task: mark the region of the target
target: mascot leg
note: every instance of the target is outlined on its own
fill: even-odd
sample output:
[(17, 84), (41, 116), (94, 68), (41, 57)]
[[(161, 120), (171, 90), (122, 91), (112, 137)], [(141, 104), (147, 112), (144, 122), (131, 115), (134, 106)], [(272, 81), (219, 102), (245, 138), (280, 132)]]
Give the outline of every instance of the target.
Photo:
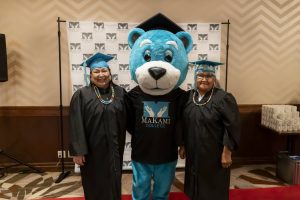
[(175, 175), (175, 173), (177, 161), (173, 161), (175, 162), (172, 162), (164, 164), (155, 165), (154, 164), (155, 168), (153, 176), (154, 181), (152, 199), (155, 200), (167, 200)]
[(150, 198), (151, 184), (151, 180), (153, 172), (153, 165), (145, 164), (139, 163), (141, 162), (132, 161), (133, 178), (132, 193), (132, 200), (149, 200)]

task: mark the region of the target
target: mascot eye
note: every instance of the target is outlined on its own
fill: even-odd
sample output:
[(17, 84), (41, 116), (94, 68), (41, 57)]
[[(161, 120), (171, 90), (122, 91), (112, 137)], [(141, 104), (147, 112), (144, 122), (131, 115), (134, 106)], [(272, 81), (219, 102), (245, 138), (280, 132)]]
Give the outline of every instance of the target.
[(146, 50), (144, 54), (144, 60), (147, 62), (151, 61), (151, 54), (149, 50)]
[(168, 50), (165, 52), (165, 55), (164, 60), (167, 62), (172, 62), (173, 56), (173, 55), (172, 51)]

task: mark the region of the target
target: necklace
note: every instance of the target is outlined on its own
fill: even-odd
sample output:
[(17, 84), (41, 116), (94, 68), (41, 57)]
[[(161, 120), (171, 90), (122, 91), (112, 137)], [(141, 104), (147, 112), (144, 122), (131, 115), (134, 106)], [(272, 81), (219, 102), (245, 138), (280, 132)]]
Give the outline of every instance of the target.
[(211, 92), (211, 93), (207, 101), (203, 103), (197, 103), (196, 99), (195, 101), (196, 96), (196, 92), (194, 92), (193, 97), (193, 101), (195, 105), (200, 106), (206, 105), (211, 99), (214, 91), (214, 85)]
[(115, 94), (113, 86), (110, 86), (112, 92), (111, 97), (109, 100), (105, 100), (102, 98), (100, 93), (98, 87), (94, 85), (94, 90), (97, 97), (100, 101), (101, 103), (106, 104), (106, 105), (111, 103), (114, 99), (115, 98)]

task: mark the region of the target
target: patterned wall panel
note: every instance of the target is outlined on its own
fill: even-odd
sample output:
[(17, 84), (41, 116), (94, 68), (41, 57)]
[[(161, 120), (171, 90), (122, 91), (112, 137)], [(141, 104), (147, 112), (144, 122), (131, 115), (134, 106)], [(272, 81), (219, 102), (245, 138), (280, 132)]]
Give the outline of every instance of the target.
[[(57, 106), (59, 102), (57, 29), (57, 17), (69, 20), (91, 20), (140, 22), (158, 12), (162, 12), (179, 23), (192, 22), (220, 22), (230, 20), (230, 46), (229, 57), (228, 90), (236, 96), (239, 104), (290, 103), (300, 103), (300, 81), (298, 77), (300, 73), (300, 0), (216, 0), (204, 1), (194, 0), (186, 1), (176, 0), (172, 1), (146, 0), (137, 1), (133, 0), (121, 1), (110, 0), (106, 1), (92, 0), (57, 0), (53, 1), (43, 0), (0, 0), (0, 32), (6, 34), (7, 42), (9, 82), (0, 83), (0, 106)], [(63, 104), (68, 106), (71, 95), (70, 90), (70, 78), (68, 64), (68, 49), (65, 29), (62, 25), (62, 46)], [(223, 31), (222, 47), (223, 51), (222, 58), (225, 62), (225, 35)], [(224, 80), (221, 81), (224, 86)]]
[(300, 79), (297, 78), (300, 71), (300, 25), (299, 21), (300, 11), (300, 1), (293, 0), (263, 1), (259, 0), (249, 1), (234, 0), (222, 5), (221, 16), (229, 18), (231, 22), (230, 31), (230, 64), (228, 86), (230, 91), (236, 95), (239, 103), (253, 104), (270, 103), (300, 103)]

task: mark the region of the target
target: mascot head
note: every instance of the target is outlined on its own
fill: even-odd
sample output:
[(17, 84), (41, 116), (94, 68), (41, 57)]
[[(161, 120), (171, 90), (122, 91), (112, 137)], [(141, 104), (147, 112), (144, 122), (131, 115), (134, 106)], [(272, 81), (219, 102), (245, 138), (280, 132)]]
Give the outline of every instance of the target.
[(132, 79), (139, 85), (143, 92), (152, 95), (164, 95), (176, 88), (185, 80), (188, 68), (188, 54), (192, 48), (192, 38), (190, 34), (184, 31), (172, 21), (161, 14), (157, 14), (137, 27), (131, 30), (128, 37), (128, 43), (131, 49), (131, 53), (129, 63), (131, 75)]

